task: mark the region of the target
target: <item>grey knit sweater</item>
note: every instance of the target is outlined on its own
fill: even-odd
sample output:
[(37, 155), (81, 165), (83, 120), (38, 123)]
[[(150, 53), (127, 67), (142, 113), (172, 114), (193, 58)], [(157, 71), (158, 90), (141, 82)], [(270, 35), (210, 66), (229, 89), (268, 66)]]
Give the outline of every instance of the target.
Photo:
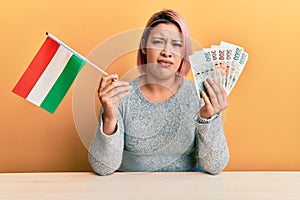
[(100, 112), (99, 127), (89, 150), (89, 160), (92, 167), (95, 172), (100, 175), (107, 175), (117, 171), (148, 171), (167, 172), (194, 171), (197, 167), (202, 171), (212, 174), (217, 174), (221, 172), (227, 164), (229, 159), (229, 153), (223, 130), (221, 115), (217, 115), (209, 120), (198, 119), (197, 114), (200, 108), (200, 104), (193, 81), (185, 79), (176, 94), (167, 101), (156, 103), (150, 101), (145, 98), (142, 93), (139, 86), (139, 78), (129, 82), (133, 87), (129, 95), (120, 101), (119, 113), (116, 132), (112, 135), (107, 135), (103, 133), (102, 124), (102, 109)]

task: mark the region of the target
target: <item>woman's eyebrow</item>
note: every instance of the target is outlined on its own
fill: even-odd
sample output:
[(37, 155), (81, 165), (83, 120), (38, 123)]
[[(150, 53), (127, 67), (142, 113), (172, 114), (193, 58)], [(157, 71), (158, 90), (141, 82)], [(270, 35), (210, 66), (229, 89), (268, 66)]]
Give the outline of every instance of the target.
[(172, 42), (182, 42), (180, 43), (184, 42), (180, 39), (173, 39)]
[[(158, 36), (154, 36), (153, 39), (156, 39), (165, 40), (166, 38)], [(180, 39), (173, 39), (170, 41), (174, 42), (178, 42), (182, 43), (183, 41)]]
[(156, 39), (165, 40), (165, 38), (163, 37), (155, 36), (152, 38)]

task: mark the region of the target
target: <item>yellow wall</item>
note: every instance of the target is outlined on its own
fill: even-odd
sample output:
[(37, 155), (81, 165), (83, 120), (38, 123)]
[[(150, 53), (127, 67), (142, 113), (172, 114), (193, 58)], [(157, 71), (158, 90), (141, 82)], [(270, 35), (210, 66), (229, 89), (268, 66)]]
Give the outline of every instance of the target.
[[(244, 46), (250, 57), (245, 69), (229, 99), (229, 107), (226, 113), (225, 127), (231, 158), (226, 170), (300, 170), (300, 66), (299, 62), (300, 32), (300, 0), (254, 0), (244, 1), (238, 0), (216, 1), (199, 0), (191, 1), (163, 1), (159, 0), (143, 1), (110, 1), (88, 0), (84, 1), (64, 0), (40, 1), (26, 0), (11, 0), (0, 2), (0, 22), (1, 26), (0, 49), (1, 62), (0, 85), (0, 124), (0, 172), (43, 171), (83, 171), (90, 170), (87, 158), (87, 152), (80, 140), (76, 131), (72, 114), (72, 90), (70, 90), (54, 115), (50, 114), (15, 95), (11, 91), (44, 40), (46, 31), (51, 32), (84, 55), (88, 55), (94, 47), (109, 37), (122, 31), (143, 27), (150, 16), (155, 12), (165, 8), (170, 8), (178, 11), (186, 20), (189, 25), (193, 38), (205, 47), (218, 43), (223, 40)], [(135, 64), (134, 55), (131, 53), (115, 61), (112, 65), (121, 67), (120, 74), (127, 70)], [(111, 67), (112, 71), (118, 72), (117, 68)]]

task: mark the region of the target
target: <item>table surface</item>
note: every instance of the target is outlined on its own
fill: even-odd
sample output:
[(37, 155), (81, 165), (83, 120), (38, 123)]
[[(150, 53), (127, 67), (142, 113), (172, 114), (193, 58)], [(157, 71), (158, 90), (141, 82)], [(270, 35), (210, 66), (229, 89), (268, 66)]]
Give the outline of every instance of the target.
[(100, 199), (173, 199), (200, 199), (245, 200), (250, 199), (261, 200), (259, 199), (284, 200), (295, 199), (300, 200), (300, 172), (224, 172), (215, 176), (203, 173), (191, 172), (162, 173), (140, 172), (129, 173), (120, 172), (107, 176), (98, 176), (91, 172), (69, 172), (65, 173), (6, 173), (0, 174), (0, 200), (13, 199), (37, 199), (41, 200), (50, 199)]

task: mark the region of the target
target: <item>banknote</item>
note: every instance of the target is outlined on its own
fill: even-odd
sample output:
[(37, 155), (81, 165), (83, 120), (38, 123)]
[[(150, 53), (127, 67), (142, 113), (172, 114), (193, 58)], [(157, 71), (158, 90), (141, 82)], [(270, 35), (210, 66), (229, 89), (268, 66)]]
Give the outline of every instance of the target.
[(213, 45), (209, 48), (204, 48), (200, 51), (194, 52), (194, 54), (189, 57), (194, 80), (199, 97), (201, 97), (201, 91), (206, 91), (203, 82), (208, 78), (218, 81), (226, 91), (228, 96), (236, 84), (247, 62), (248, 58), (248, 53), (244, 51), (243, 47), (233, 44), (227, 42), (221, 41), (220, 45)]
[(232, 89), (231, 86), (233, 85), (231, 84), (238, 76), (239, 78), (239, 74), (240, 74), (238, 70), (239, 66), (239, 61), (243, 51), (243, 47), (241, 47), (237, 45), (232, 44), (227, 42), (221, 41), (220, 46), (227, 48), (232, 49), (232, 55), (231, 66), (232, 66), (229, 71), (229, 75), (228, 84), (227, 83), (226, 90), (229, 92), (226, 94), (229, 94)]
[(226, 59), (226, 48), (216, 45), (212, 45), (211, 48), (212, 49), (216, 50), (217, 56), (218, 65), (219, 69), (219, 82), (225, 89), (226, 79), (226, 70), (227, 66)]
[(229, 82), (230, 70), (232, 66), (232, 61), (233, 55), (232, 57), (233, 51), (231, 48), (225, 48), (225, 73), (223, 86), (225, 89), (228, 95), (229, 92), (228, 87)]
[(212, 49), (209, 50), (212, 56), (212, 61), (214, 66), (216, 77), (216, 81), (217, 79), (220, 83), (221, 75), (221, 71), (219, 63), (218, 58), (217, 50), (215, 49), (210, 48)]
[(236, 70), (235, 70), (233, 75), (232, 76), (232, 81), (231, 79), (230, 84), (228, 88), (229, 88), (229, 93), (231, 92), (236, 83), (244, 68), (248, 59), (248, 53), (244, 52), (242, 52), (239, 60), (238, 63)]
[(206, 71), (205, 60), (204, 51), (200, 51), (202, 52), (197, 52), (197, 54), (194, 54), (189, 57), (190, 62), (193, 75), (194, 81), (197, 91), (199, 97), (202, 97), (201, 92), (204, 91), (206, 92), (206, 90), (203, 84), (204, 82), (208, 77)]
[(216, 75), (214, 67), (213, 59), (209, 48), (204, 48), (203, 51), (201, 51), (195, 52), (195, 54), (203, 58), (202, 60), (203, 62), (203, 67), (206, 73), (205, 72), (206, 76), (207, 76), (212, 79), (216, 79)]

